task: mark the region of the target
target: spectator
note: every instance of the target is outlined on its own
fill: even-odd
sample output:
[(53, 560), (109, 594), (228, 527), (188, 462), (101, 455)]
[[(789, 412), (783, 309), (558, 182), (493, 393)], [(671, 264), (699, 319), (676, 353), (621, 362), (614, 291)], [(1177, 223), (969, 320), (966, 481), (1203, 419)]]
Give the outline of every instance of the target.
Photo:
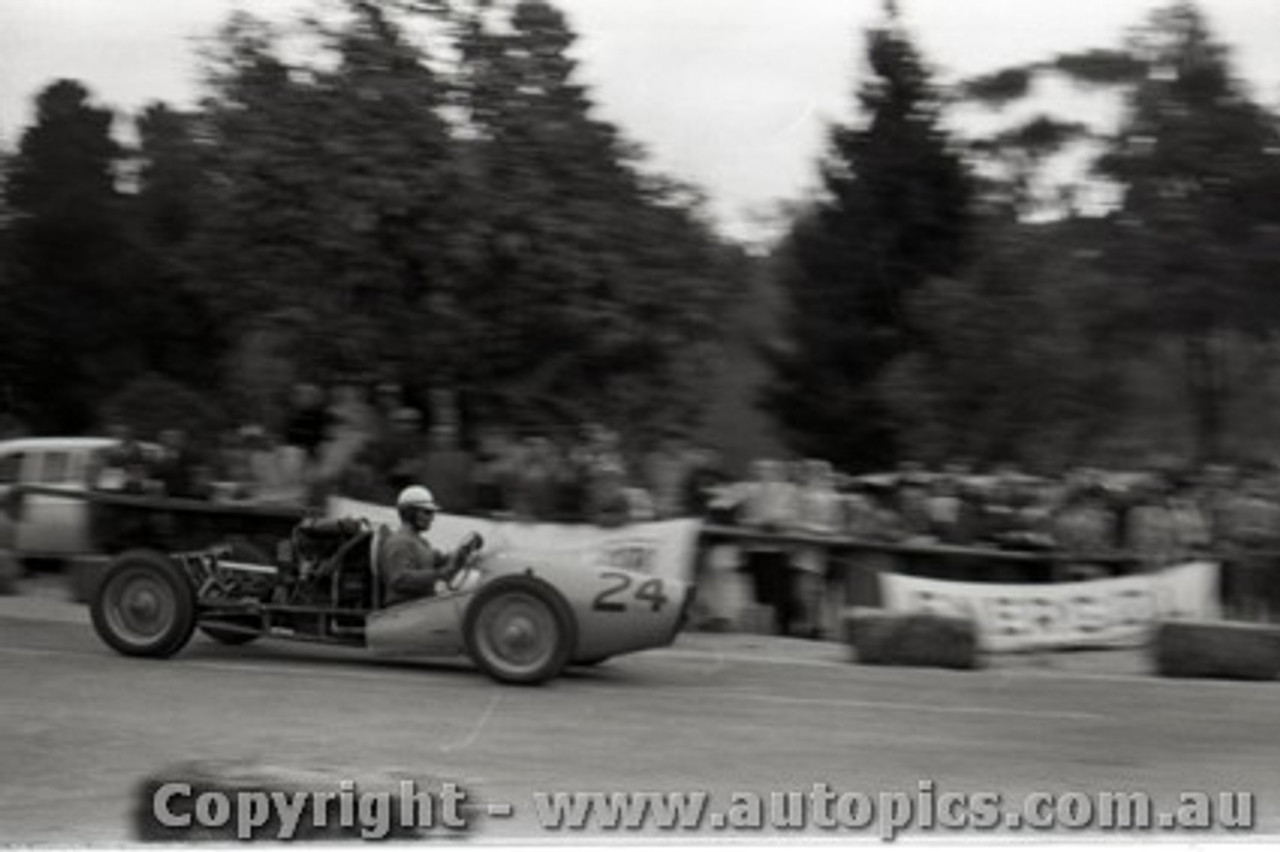
[(715, 450), (703, 447), (691, 450), (682, 487), (679, 514), (692, 517), (703, 517), (715, 521), (725, 522), (731, 519), (722, 515), (719, 519), (714, 516), (713, 506), (717, 506), (730, 479), (724, 470), (721, 458)]
[(1106, 569), (1097, 563), (1087, 561), (1087, 557), (1108, 553), (1114, 548), (1115, 519), (1107, 503), (1103, 488), (1099, 483), (1082, 480), (1072, 486), (1063, 496), (1062, 502), (1052, 515), (1050, 525), (1051, 534), (1056, 544), (1068, 557), (1059, 579), (1068, 580), (1089, 579), (1107, 574)]
[(1210, 520), (1201, 503), (1201, 494), (1194, 479), (1185, 475), (1174, 478), (1167, 500), (1178, 548), (1185, 555), (1202, 554), (1208, 552), (1212, 547), (1212, 533)]
[[(730, 492), (728, 475), (724, 472), (719, 454), (711, 448), (698, 447), (689, 449), (685, 476), (681, 486), (681, 495), (678, 515), (685, 517), (701, 518), (712, 524), (731, 524), (735, 522), (733, 501)], [(724, 598), (741, 589), (743, 585), (736, 572), (740, 560), (736, 546), (729, 542), (719, 542), (707, 547), (697, 547), (693, 575), (701, 597), (703, 587), (710, 585), (710, 600), (696, 603), (700, 622), (714, 629), (723, 629), (729, 622), (723, 611)], [(717, 602), (722, 608), (716, 609)]]
[(598, 423), (588, 423), (582, 428), (584, 449), (589, 459), (589, 467), (593, 469), (604, 467), (612, 472), (619, 467), (626, 474), (627, 466), (621, 447), (620, 436), (614, 431)]
[(437, 499), (454, 514), (471, 514), (476, 510), (472, 482), (472, 456), (460, 445), (456, 426), (450, 422), (440, 422), (431, 428), (428, 439), (428, 449), (423, 467), (423, 481), (430, 482)]
[(1143, 570), (1152, 571), (1169, 565), (1181, 555), (1179, 542), (1173, 518), (1168, 505), (1169, 483), (1164, 474), (1156, 472), (1151, 474), (1132, 489), (1129, 510), (1126, 517), (1125, 534), (1125, 547), (1138, 558)]
[(197, 499), (208, 499), (211, 495), (206, 482), (201, 482), (198, 473), (199, 462), (189, 446), (185, 432), (181, 429), (171, 428), (162, 431), (160, 437), (161, 455), (152, 472), (167, 496), (173, 497)]
[(285, 446), (299, 448), (311, 463), (319, 458), (321, 445), (328, 439), (332, 418), (326, 406), (325, 392), (317, 385), (309, 383), (298, 383), (293, 390), (290, 410), (285, 429)]
[(1222, 464), (1209, 464), (1204, 466), (1199, 477), (1197, 500), (1204, 514), (1209, 527), (1210, 540), (1215, 545), (1227, 542), (1230, 538), (1230, 520), (1228, 516), (1230, 512), (1230, 504), (1234, 499), (1241, 485), (1239, 473), (1233, 466)]
[(252, 477), (249, 467), (249, 452), (243, 436), (238, 429), (226, 429), (219, 436), (219, 448), (217, 462), (212, 472), (212, 477), (215, 483), (215, 499), (240, 501), (249, 499), (252, 495), (251, 481)]
[(676, 437), (668, 437), (661, 441), (657, 447), (644, 458), (644, 480), (652, 496), (656, 515), (664, 518), (678, 515), (682, 507), (682, 486), (686, 478), (689, 459), (684, 442)]
[(910, 542), (919, 544), (933, 542), (936, 538), (931, 520), (929, 508), (930, 478), (923, 472), (912, 470), (899, 477), (896, 489), (897, 512), (902, 521), (907, 538)]
[(574, 447), (560, 451), (555, 488), (556, 492), (555, 511), (556, 520), (565, 523), (580, 523), (586, 521), (590, 475), (590, 470), (585, 456)]
[(282, 472), (288, 488), (294, 492), (299, 501), (309, 500), (320, 477), (320, 448), (327, 439), (330, 420), (326, 407), (325, 393), (317, 384), (299, 383), (293, 387), (285, 428), (281, 460)]
[[(773, 607), (775, 630), (779, 635), (791, 635), (796, 612), (789, 545), (768, 539), (753, 539), (744, 545), (745, 564), (744, 569), (753, 579), (756, 602)], [(753, 465), (753, 479), (747, 483), (741, 509), (740, 523), (758, 532), (779, 534), (795, 527), (796, 503), (795, 487), (786, 479), (786, 468), (780, 461), (758, 460)]]
[[(797, 601), (797, 615), (801, 622), (798, 632), (815, 638), (832, 633), (836, 629), (838, 613), (832, 608), (840, 598), (837, 592), (841, 572), (838, 565), (830, 558), (828, 545), (804, 544), (795, 549), (792, 564), (796, 570), (794, 596)], [(795, 531), (807, 535), (833, 537), (841, 532), (844, 524), (842, 499), (835, 487), (834, 471), (828, 462), (810, 459), (796, 465), (796, 496)]]
[(425, 448), (421, 431), (422, 415), (418, 409), (403, 405), (392, 414), (390, 435), (385, 439), (383, 462), (383, 473), (385, 481), (392, 491), (398, 493), (416, 482), (425, 481), (422, 468)]
[(632, 517), (632, 505), (627, 489), (627, 478), (625, 468), (615, 460), (607, 458), (596, 463), (592, 470), (589, 483), (587, 517), (590, 522), (603, 527), (615, 527), (628, 523)]
[(387, 504), (392, 502), (396, 494), (380, 473), (378, 454), (375, 444), (371, 442), (364, 445), (348, 462), (341, 472), (336, 482), (339, 491), (345, 496), (374, 503)]
[(1223, 544), (1231, 556), (1228, 569), (1229, 606), (1237, 617), (1255, 620), (1268, 620), (1275, 609), (1275, 563), (1268, 551), (1274, 552), (1280, 544), (1280, 506), (1275, 492), (1261, 470), (1256, 470), (1241, 479), (1239, 486), (1223, 507)]
[(515, 443), (507, 431), (490, 427), (480, 430), (476, 457), (472, 466), (472, 487), (475, 509), (483, 515), (501, 516), (511, 510), (511, 499), (518, 473), (518, 461)]
[(843, 496), (846, 533), (854, 538), (870, 541), (897, 541), (905, 535), (905, 529), (896, 508), (896, 492), (890, 483), (876, 479), (864, 478), (856, 481), (852, 490)]
[(247, 424), (240, 429), (240, 437), (246, 452), (246, 463), (248, 475), (248, 490), (250, 499), (260, 502), (288, 502), (298, 500), (299, 494), (291, 487), (281, 449), (264, 428), (256, 424)]
[(116, 444), (106, 451), (101, 463), (102, 468), (90, 477), (96, 488), (130, 494), (145, 494), (149, 489), (149, 464), (144, 447), (136, 438), (131, 427), (123, 422), (117, 422), (108, 427), (109, 434), (116, 440)]
[(556, 512), (558, 494), (557, 489), (560, 476), (553, 446), (547, 438), (540, 436), (531, 436), (523, 442), (520, 462), (511, 501), (511, 508), (516, 518), (525, 522), (546, 521), (552, 518)]
[(325, 414), (325, 441), (319, 448), (319, 476), (326, 480), (337, 481), (346, 469), (370, 442), (376, 439), (379, 428), (376, 411), (366, 400), (360, 388), (354, 384), (341, 384), (334, 389), (331, 403)]
[(965, 510), (965, 504), (961, 497), (959, 481), (949, 474), (934, 478), (924, 499), (924, 511), (930, 533), (934, 538), (945, 543), (954, 544), (960, 543), (968, 536), (963, 524), (968, 520)]
[(623, 490), (627, 503), (627, 520), (631, 522), (638, 522), (653, 521), (659, 518), (656, 502), (648, 489), (640, 485), (629, 483), (623, 485)]
[[(865, 479), (857, 483), (855, 490), (844, 495), (842, 500), (846, 535), (863, 542), (890, 542), (899, 540), (904, 534), (903, 526), (893, 506), (894, 498), (891, 486), (887, 482)], [(883, 550), (872, 547), (859, 547), (846, 556), (845, 580), (840, 598), (845, 603), (864, 606), (880, 606), (880, 577), (881, 572), (894, 570), (895, 559)]]
[(390, 439), (394, 430), (393, 425), (396, 413), (404, 407), (403, 389), (397, 382), (385, 381), (378, 384), (374, 390), (372, 407), (373, 411), (373, 421), (375, 432), (374, 441), (378, 443), (384, 443)]
[(620, 447), (620, 438), (615, 432), (599, 424), (589, 422), (581, 430), (581, 441), (574, 451), (572, 462), (576, 470), (585, 471), (585, 491), (587, 495), (587, 516), (592, 523), (614, 525), (630, 521), (638, 513), (643, 513), (641, 494), (631, 489), (630, 473)]

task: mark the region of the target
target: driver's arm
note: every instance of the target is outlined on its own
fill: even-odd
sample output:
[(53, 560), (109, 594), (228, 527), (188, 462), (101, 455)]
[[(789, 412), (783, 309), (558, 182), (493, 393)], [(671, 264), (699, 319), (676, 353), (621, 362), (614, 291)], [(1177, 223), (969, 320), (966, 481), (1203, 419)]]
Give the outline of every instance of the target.
[[(389, 588), (399, 596), (418, 596), (432, 593), (437, 582), (443, 578), (447, 556), (426, 546), (419, 550), (407, 542), (390, 542), (383, 556), (383, 570)], [(427, 558), (423, 558), (424, 554), (430, 554)]]

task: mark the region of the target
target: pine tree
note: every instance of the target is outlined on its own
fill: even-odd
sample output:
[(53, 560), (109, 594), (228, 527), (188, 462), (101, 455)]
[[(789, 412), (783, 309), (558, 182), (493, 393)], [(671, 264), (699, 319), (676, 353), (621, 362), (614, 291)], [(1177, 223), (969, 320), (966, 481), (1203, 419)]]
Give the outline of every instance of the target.
[(877, 381), (888, 364), (908, 350), (928, 343), (908, 321), (905, 306), (909, 294), (931, 279), (952, 276), (964, 263), (969, 229), (970, 182), (959, 156), (951, 150), (940, 116), (941, 105), (924, 62), (902, 26), (894, 5), (886, 6), (887, 22), (866, 34), (866, 54), (871, 75), (857, 93), (865, 124), (834, 127), (821, 173), (825, 192), (795, 223), (779, 254), (779, 281), (790, 302), (787, 346), (772, 353), (776, 376), (763, 401), (781, 423), (794, 450), (826, 457), (848, 467), (865, 468), (891, 463), (897, 450), (891, 416), (877, 392)]
[(492, 10), (465, 21), (460, 39), (464, 61), (464, 107), (474, 139), (469, 162), (476, 192), (469, 220), (480, 246), (465, 309), (472, 349), (471, 387), (488, 393), (491, 405), (534, 420), (567, 421), (598, 418), (634, 430), (697, 417), (702, 361), (713, 339), (734, 258), (700, 218), (686, 188), (645, 173), (641, 152), (625, 141), (613, 125), (596, 117), (588, 91), (576, 80), (576, 64), (570, 54), (575, 38), (561, 12), (543, 0), (519, 0), (495, 23)]
[[(457, 243), (459, 181), (451, 132), (441, 113), (447, 89), (430, 67), (426, 53), (379, 4), (351, 0), (337, 24), (315, 23), (314, 33), (333, 63), (293, 66), (284, 61), (274, 33), (262, 23), (242, 16), (227, 24), (210, 63), (210, 89), (203, 111), (213, 195), (192, 256), (220, 316), (239, 324), (239, 340), (230, 361), (233, 385), (252, 385), (261, 348), (286, 350), (296, 373), (319, 377), (394, 369), (402, 382), (429, 363), (433, 374), (448, 377), (463, 354), (448, 318)], [(271, 396), (272, 388), (262, 387), (249, 394), (259, 400)]]
[(1180, 345), (1196, 455), (1204, 461), (1223, 454), (1227, 408), (1237, 388), (1230, 387), (1226, 365), (1231, 335), (1270, 336), (1280, 312), (1273, 281), (1280, 266), (1280, 242), (1275, 238), (1280, 212), (1275, 189), (1280, 186), (1280, 135), (1274, 120), (1256, 105), (1233, 75), (1228, 50), (1214, 38), (1201, 11), (1191, 2), (1177, 2), (1154, 13), (1129, 46), (1133, 61), (1145, 70), (1129, 91), (1123, 124), (1099, 164), (1102, 172), (1119, 183), (1125, 193), (1117, 223), (1123, 235), (1109, 253), (1120, 284), (1138, 293), (1144, 308), (1130, 333), (1176, 342)]
[(19, 415), (41, 430), (78, 430), (90, 427), (96, 402), (139, 366), (133, 339), (127, 333), (128, 267), (116, 174), (121, 152), (111, 135), (112, 111), (91, 104), (89, 91), (79, 82), (63, 79), (48, 86), (36, 98), (36, 122), (22, 134), (18, 151), (10, 164), (5, 191), (10, 213), (10, 272), (7, 299), (8, 319), (20, 333), (6, 337), (4, 359)]

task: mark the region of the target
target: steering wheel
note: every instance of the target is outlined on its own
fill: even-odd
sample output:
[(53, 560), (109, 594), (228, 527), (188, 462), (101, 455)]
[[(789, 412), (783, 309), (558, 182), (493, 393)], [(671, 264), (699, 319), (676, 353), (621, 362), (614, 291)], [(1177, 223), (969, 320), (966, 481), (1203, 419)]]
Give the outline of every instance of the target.
[(465, 585), (465, 581), (472, 572), (477, 570), (476, 565), (480, 551), (483, 547), (483, 538), (473, 532), (464, 542), (461, 547), (465, 552), (442, 581), (449, 591), (458, 591)]

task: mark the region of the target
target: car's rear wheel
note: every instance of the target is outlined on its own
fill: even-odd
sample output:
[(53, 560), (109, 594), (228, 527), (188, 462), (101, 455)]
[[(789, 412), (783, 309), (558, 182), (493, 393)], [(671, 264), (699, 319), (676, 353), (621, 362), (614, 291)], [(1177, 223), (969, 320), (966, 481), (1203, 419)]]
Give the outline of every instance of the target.
[(122, 555), (109, 566), (91, 604), (92, 623), (99, 637), (118, 652), (129, 656), (168, 657), (185, 647), (195, 629), (196, 601), (191, 582), (182, 570), (162, 554), (148, 551), (131, 551)]
[(524, 578), (514, 578), (496, 583), (483, 589), (468, 608), (464, 625), (464, 636), (470, 656), (488, 674), (500, 682), (518, 684), (537, 684), (553, 678), (561, 672), (568, 662), (574, 647), (574, 624), (567, 607), (553, 590), (540, 581)]

